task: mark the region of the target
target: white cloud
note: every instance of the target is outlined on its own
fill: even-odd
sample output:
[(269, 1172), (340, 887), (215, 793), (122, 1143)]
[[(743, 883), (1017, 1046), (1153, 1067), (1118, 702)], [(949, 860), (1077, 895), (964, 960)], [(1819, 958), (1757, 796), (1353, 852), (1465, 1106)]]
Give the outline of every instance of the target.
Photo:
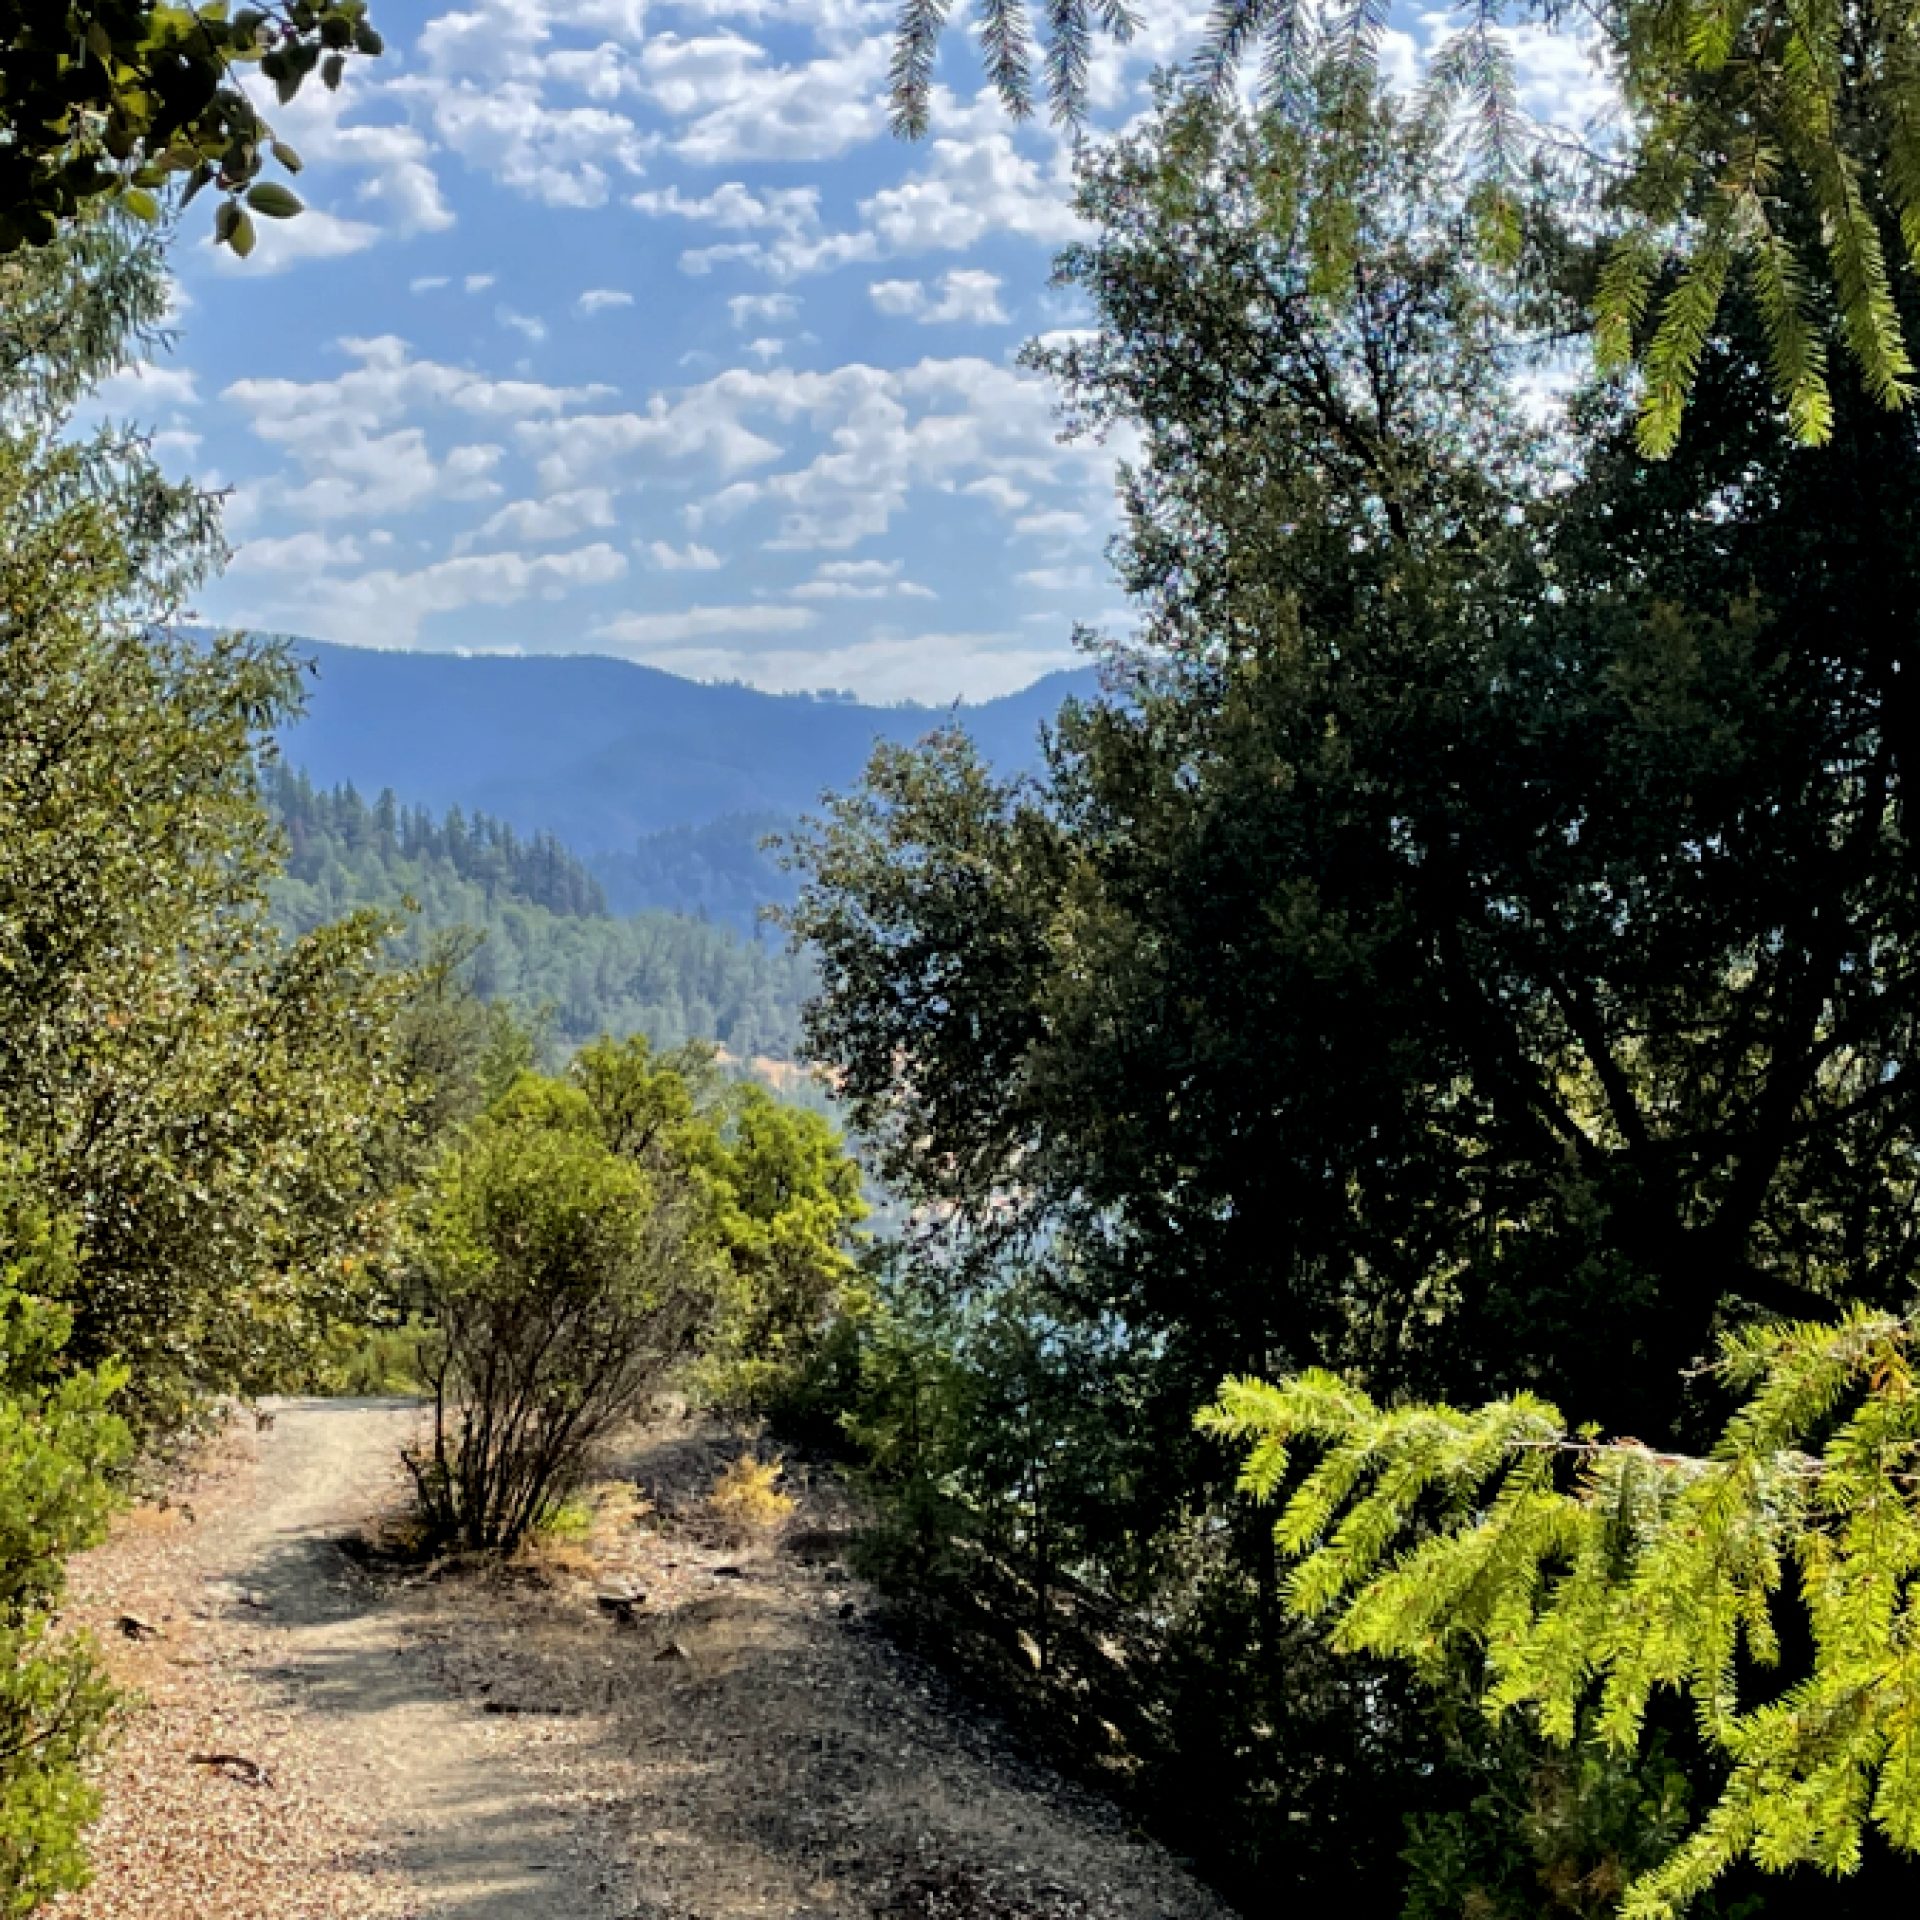
[(317, 86), (304, 88), (294, 101), (274, 108), (275, 131), (302, 154), (311, 177), (337, 181), (349, 168), (362, 175), (353, 198), (380, 218), (383, 229), (404, 236), (449, 230), (455, 223), (432, 164), (432, 148), (425, 134), (405, 121), (367, 122), (358, 117), (395, 97), (392, 87), (353, 87), (336, 92)]
[(596, 638), (629, 650), (674, 648), (686, 642), (724, 634), (779, 634), (812, 628), (820, 617), (809, 608), (773, 605), (722, 605), (696, 607), (677, 611), (624, 614), (602, 623), (594, 629)]
[(743, 372), (721, 377), (674, 404), (657, 395), (644, 413), (572, 415), (563, 421), (527, 421), (517, 430), (522, 446), (538, 461), (542, 485), (556, 492), (643, 455), (647, 464), (691, 462), (708, 466), (726, 477), (778, 459), (781, 446), (742, 423), (728, 402), (728, 381), (763, 378)]
[(1081, 224), (1068, 204), (1072, 176), (1062, 148), (1049, 173), (1017, 149), (1009, 133), (996, 129), (973, 138), (936, 137), (929, 150), (929, 164), (920, 175), (879, 191), (860, 203), (865, 226), (890, 254), (967, 250), (986, 237), (1020, 236), (1050, 246), (1074, 238)]
[(446, 288), (451, 284), (448, 275), (422, 275), (409, 280), (409, 292), (418, 295)]
[(764, 46), (733, 31), (685, 38), (671, 33), (649, 39), (640, 56), (641, 83), (649, 98), (670, 116), (688, 123), (671, 144), (682, 158), (697, 164), (718, 165), (744, 160), (823, 161), (886, 133), (885, 89), (889, 52), (888, 35), (869, 31), (853, 37), (846, 46), (809, 61), (775, 66)]
[[(991, 479), (1026, 497), (1067, 488), (1110, 496), (1112, 455), (1102, 448), (1058, 443), (1051, 391), (1043, 382), (998, 362), (966, 357), (889, 370), (855, 363), (824, 372), (774, 368), (759, 373), (737, 368), (653, 404), (644, 438), (633, 428), (601, 438), (599, 453), (612, 461), (644, 445), (738, 444), (751, 454), (735, 461), (731, 484), (701, 504), (692, 523), (700, 530), (754, 508), (772, 508), (778, 519), (773, 548), (845, 548), (885, 531), (916, 487), (958, 488)], [(586, 421), (569, 420), (563, 428), (531, 422), (520, 434), (552, 449), (550, 486), (574, 483)], [(763, 430), (790, 424), (808, 426), (823, 444), (812, 459), (756, 479), (742, 477), (753, 468), (771, 466), (784, 452)]]
[(892, 598), (933, 599), (933, 591), (902, 577), (903, 562), (867, 560), (827, 563), (818, 568), (812, 578), (789, 590), (789, 598), (813, 601), (862, 601)]
[(1088, 566), (1056, 566), (1031, 569), (1020, 572), (1017, 577), (1019, 583), (1045, 592), (1076, 592), (1089, 590), (1098, 585), (1097, 575)]
[(1054, 508), (1023, 515), (1014, 522), (1014, 531), (1018, 536), (1047, 539), (1074, 539), (1085, 535), (1091, 530), (1091, 521), (1086, 514), (1072, 510)]
[(414, 360), (403, 340), (385, 337), (340, 342), (355, 364), (331, 381), (298, 381), (254, 376), (232, 383), (220, 396), (232, 413), (245, 420), (255, 437), (277, 450), (285, 464), (280, 471), (245, 489), (235, 524), (265, 509), (320, 521), (374, 517), (421, 507), (432, 500), (481, 500), (501, 491), (495, 472), (504, 450), (491, 442), (462, 443), (437, 451), (412, 416), (421, 410), (492, 423), (521, 422), (599, 398), (605, 389), (552, 387), (529, 381), (499, 380), (435, 362)]
[(634, 304), (634, 296), (628, 291), (594, 287), (583, 292), (575, 303), (576, 312), (585, 318), (604, 312), (630, 307)]
[(101, 410), (111, 414), (132, 413), (146, 417), (163, 408), (190, 407), (198, 403), (197, 378), (191, 369), (179, 366), (161, 366), (147, 361), (113, 374), (94, 387), (90, 397)]
[(814, 231), (819, 225), (819, 189), (812, 187), (772, 189), (757, 193), (741, 181), (729, 181), (703, 195), (689, 196), (675, 186), (660, 190), (646, 190), (631, 197), (633, 208), (654, 217), (672, 216), (725, 230), (772, 230), (792, 234)]
[(874, 235), (864, 232), (807, 235), (784, 234), (770, 241), (741, 241), (691, 249), (681, 255), (680, 266), (688, 274), (701, 277), (724, 265), (740, 265), (764, 271), (772, 278), (782, 282), (835, 269), (841, 266), (877, 258), (881, 249)]
[(1005, 324), (1009, 318), (999, 304), (998, 293), (1003, 283), (999, 275), (976, 269), (956, 269), (940, 277), (937, 294), (931, 293), (923, 282), (911, 278), (876, 281), (869, 286), (869, 296), (878, 311), (893, 317), (911, 317), (923, 324)]
[(364, 554), (361, 542), (351, 536), (308, 531), (287, 536), (258, 538), (242, 542), (229, 565), (230, 574), (295, 574), (310, 577), (328, 569), (361, 564)]
[(504, 540), (516, 543), (542, 544), (568, 540), (588, 531), (611, 528), (615, 523), (612, 493), (604, 488), (587, 488), (541, 498), (517, 500), (495, 511), (466, 541)]
[(247, 624), (293, 626), (316, 637), (365, 646), (406, 647), (416, 643), (425, 620), (477, 606), (507, 606), (531, 599), (560, 600), (574, 590), (609, 584), (627, 573), (626, 557), (603, 542), (564, 553), (531, 557), (515, 552), (458, 555), (411, 570), (384, 568), (357, 575), (302, 578), (289, 601), (261, 600), (242, 610)]
[(558, 106), (545, 97), (544, 76), (482, 83), (438, 74), (402, 77), (389, 83), (389, 90), (411, 101), (424, 114), (439, 145), (519, 194), (553, 207), (598, 207), (610, 199), (612, 175), (639, 176), (656, 141), (625, 115), (602, 105)]
[(284, 220), (259, 219), (254, 222), (257, 238), (254, 252), (244, 261), (209, 238), (205, 244), (212, 249), (216, 266), (224, 273), (273, 274), (308, 262), (335, 259), (363, 251), (381, 238), (380, 229), (365, 222), (344, 218), (310, 206), (295, 218)]
[(548, 330), (544, 321), (503, 305), (496, 308), (496, 319), (501, 326), (519, 333), (531, 343), (538, 344), (547, 338)]
[(801, 303), (796, 296), (784, 291), (762, 294), (742, 294), (729, 297), (727, 304), (734, 328), (743, 330), (755, 324), (780, 324), (797, 317)]
[[(738, 264), (764, 270), (777, 279), (790, 279), (851, 261), (875, 257), (878, 242), (867, 233), (829, 233), (822, 230), (819, 189), (812, 187), (755, 190), (740, 181), (728, 181), (704, 195), (690, 196), (676, 187), (646, 191), (631, 197), (634, 208), (653, 217), (675, 217), (719, 231), (767, 236), (715, 243), (682, 253), (681, 269), (697, 277), (723, 265)], [(736, 312), (736, 324), (747, 324)]]
[(463, 291), (470, 295), (476, 295), (489, 289), (495, 284), (496, 276), (491, 273), (476, 273), (465, 275), (462, 283)]
[(336, 344), (354, 364), (332, 380), (306, 381), (251, 375), (224, 388), (222, 398), (246, 415), (256, 435), (287, 444), (304, 445), (396, 422), (415, 406), (431, 405), (486, 419), (518, 419), (557, 412), (604, 397), (611, 390), (600, 386), (561, 387), (523, 380), (503, 380), (429, 360), (413, 359), (408, 342), (390, 334), (369, 338), (346, 337)]
[(711, 548), (693, 542), (678, 548), (665, 541), (654, 540), (644, 549), (649, 565), (661, 571), (712, 571), (720, 569), (724, 563), (720, 555)]

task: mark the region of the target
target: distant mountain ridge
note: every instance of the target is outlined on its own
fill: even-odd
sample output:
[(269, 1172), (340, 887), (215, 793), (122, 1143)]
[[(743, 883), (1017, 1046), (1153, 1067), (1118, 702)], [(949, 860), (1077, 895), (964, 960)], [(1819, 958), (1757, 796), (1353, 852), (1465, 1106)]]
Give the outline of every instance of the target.
[[(694, 682), (654, 668), (593, 655), (470, 655), (361, 649), (295, 638), (292, 646), (312, 664), (306, 713), (280, 735), (284, 757), (322, 788), (350, 782), (368, 797), (388, 787), (410, 804), (483, 811), (525, 834), (550, 832), (581, 856), (630, 856), (640, 840), (733, 819), (763, 825), (792, 819), (857, 779), (876, 739), (915, 740), (946, 721), (943, 711), (870, 707), (839, 699), (770, 694), (742, 686)], [(1037, 760), (1039, 730), (1067, 698), (1095, 690), (1092, 668), (1056, 673), (1013, 695), (955, 711), (993, 765), (1012, 770)]]

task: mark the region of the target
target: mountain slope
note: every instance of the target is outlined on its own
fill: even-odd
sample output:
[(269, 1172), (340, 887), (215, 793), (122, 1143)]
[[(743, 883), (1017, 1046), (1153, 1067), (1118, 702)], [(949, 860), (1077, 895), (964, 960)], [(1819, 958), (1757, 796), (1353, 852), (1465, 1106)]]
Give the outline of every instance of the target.
[(485, 816), (452, 813), (443, 820), (382, 793), (371, 805), (355, 790), (322, 791), (284, 765), (268, 770), (263, 792), (287, 839), (288, 867), (272, 892), (277, 917), (295, 934), (367, 905), (403, 915), (396, 955), (417, 961), (436, 934), (461, 926), (486, 935), (466, 972), (481, 995), (546, 1015), (554, 1042), (568, 1050), (602, 1033), (646, 1032), (661, 1047), (710, 1038), (741, 1058), (790, 1059), (799, 1042), (799, 1007), (814, 983), (812, 965), (775, 938), (755, 938), (678, 913), (657, 910), (615, 917), (586, 869), (549, 836), (523, 841)]
[[(653, 668), (594, 656), (475, 656), (364, 650), (298, 639), (297, 651), (313, 663), (307, 714), (281, 736), (285, 757), (323, 787), (350, 782), (368, 794), (390, 786), (411, 803), (485, 811), (524, 832), (551, 831), (580, 855), (628, 853), (641, 836), (705, 825), (727, 816), (789, 819), (856, 779), (876, 738), (915, 739), (943, 722), (945, 715), (693, 682)], [(1069, 695), (1093, 690), (1092, 670), (1057, 673), (1014, 695), (958, 712), (995, 765), (1021, 767), (1036, 758), (1038, 729)]]

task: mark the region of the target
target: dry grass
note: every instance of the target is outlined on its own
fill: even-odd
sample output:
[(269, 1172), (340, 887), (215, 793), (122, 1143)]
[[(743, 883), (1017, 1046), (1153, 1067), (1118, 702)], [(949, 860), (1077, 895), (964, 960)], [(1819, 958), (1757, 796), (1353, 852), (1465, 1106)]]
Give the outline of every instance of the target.
[(740, 1543), (775, 1532), (792, 1517), (798, 1502), (779, 1485), (784, 1469), (781, 1459), (763, 1460), (752, 1453), (742, 1453), (718, 1475), (707, 1497), (707, 1509), (725, 1534)]

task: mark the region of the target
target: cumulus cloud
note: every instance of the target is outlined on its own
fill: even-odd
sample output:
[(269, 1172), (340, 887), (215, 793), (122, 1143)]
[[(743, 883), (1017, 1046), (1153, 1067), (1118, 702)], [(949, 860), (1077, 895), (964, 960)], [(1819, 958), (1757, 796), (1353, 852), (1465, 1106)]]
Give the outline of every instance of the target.
[(749, 604), (700, 606), (682, 610), (625, 614), (604, 622), (595, 628), (595, 637), (628, 652), (674, 648), (690, 641), (726, 634), (781, 634), (813, 627), (820, 617), (807, 607)]
[[(546, 455), (542, 471), (551, 487), (571, 484), (596, 461), (619, 465), (633, 454), (735, 449), (728, 485), (699, 505), (694, 519), (703, 532), (753, 508), (771, 508), (776, 516), (775, 549), (846, 548), (887, 530), (915, 487), (957, 488), (996, 480), (1012, 495), (1111, 490), (1111, 455), (1101, 448), (1058, 443), (1051, 391), (1042, 382), (1000, 362), (963, 357), (890, 370), (856, 363), (825, 371), (733, 369), (672, 396), (656, 396), (648, 415), (527, 423), (518, 432)], [(786, 449), (770, 432), (805, 427), (823, 446), (811, 457), (753, 479), (748, 474), (778, 464)]]
[(331, 569), (360, 565), (365, 557), (362, 543), (352, 536), (310, 530), (287, 536), (255, 538), (241, 543), (227, 569), (232, 574), (289, 574), (310, 577)]
[(478, 606), (508, 606), (536, 598), (557, 601), (574, 591), (620, 580), (628, 570), (625, 555), (603, 542), (564, 553), (531, 557), (515, 552), (458, 555), (414, 569), (380, 568), (361, 574), (336, 574), (301, 578), (290, 600), (267, 598), (243, 603), (243, 618), (257, 625), (294, 625), (316, 637), (367, 646), (406, 647), (417, 644), (425, 621)]
[(287, 220), (260, 220), (256, 222), (257, 243), (254, 252), (244, 261), (210, 238), (205, 242), (219, 271), (227, 274), (248, 273), (256, 275), (276, 273), (310, 262), (336, 259), (363, 251), (381, 239), (381, 229), (371, 224), (310, 207), (296, 218)]
[(496, 309), (496, 319), (502, 327), (518, 333), (532, 344), (542, 343), (547, 337), (548, 329), (544, 321), (503, 305)]
[[(345, 361), (314, 378), (318, 319), (281, 364), (294, 375), (201, 383), (221, 404), (200, 409), (193, 385), (126, 383), (125, 408), (164, 410), (174, 438), (205, 428), (214, 475), (235, 486), (235, 533), (256, 533), (219, 613), (407, 644), (426, 622), (468, 608), (461, 644), (516, 644), (520, 603), (563, 593), (588, 597), (572, 632), (676, 666), (795, 686), (856, 683), (882, 697), (988, 692), (1033, 676), (1042, 628), (1017, 638), (1027, 608), (1080, 576), (1110, 519), (1114, 450), (1060, 445), (1049, 388), (1009, 365), (1011, 296), (1044, 273), (1044, 253), (1071, 235), (1069, 142), (1043, 126), (1013, 129), (986, 90), (939, 95), (932, 142), (900, 147), (884, 137), (889, 0), (435, 0), (390, 61), (336, 96), (317, 88), (281, 119), (334, 197), (305, 222), (265, 223), (254, 267), (368, 250), (400, 233), (450, 233), (413, 256), (369, 263), (354, 279), (486, 297), (485, 309), (421, 303), (420, 348), (391, 337), (337, 343)], [(642, 217), (694, 278), (646, 285), (649, 326), (617, 325), (619, 389), (505, 377), (527, 337), (637, 305), (615, 268)], [(807, 305), (819, 335), (866, 307), (889, 316), (882, 360), (924, 326), (979, 328), (977, 355), (907, 365), (791, 365), (829, 352), (803, 325), (798, 281), (860, 268)], [(621, 608), (606, 588), (626, 564), (661, 576), (730, 573), (721, 606)], [(981, 544), (984, 566), (942, 570), (941, 633), (915, 634), (902, 621), (931, 599), (917, 556), (955, 531)], [(1147, 60), (1102, 52), (1115, 119), (1139, 107)], [(527, 235), (552, 229), (557, 261), (609, 260), (583, 274), (532, 268)], [(498, 206), (506, 192), (558, 210), (548, 221)], [(571, 335), (580, 355), (614, 343)]]
[(850, 600), (877, 600), (891, 598), (934, 599), (933, 591), (904, 577), (902, 561), (866, 560), (827, 563), (818, 568), (812, 578), (790, 589), (789, 598), (813, 601)]
[(389, 82), (389, 90), (407, 99), (424, 119), (437, 145), (514, 192), (552, 207), (594, 208), (608, 202), (614, 176), (633, 177), (642, 174), (657, 137), (642, 131), (630, 117), (601, 104), (561, 106), (546, 97), (544, 76), (484, 83), (436, 74), (411, 75)]
[(1077, 592), (1089, 590), (1098, 585), (1098, 579), (1092, 568), (1087, 566), (1055, 566), (1030, 569), (1021, 572), (1016, 576), (1020, 584), (1045, 592)]
[(481, 500), (501, 491), (495, 474), (504, 450), (494, 442), (461, 442), (439, 449), (409, 416), (424, 410), (461, 420), (508, 424), (597, 399), (604, 389), (552, 387), (529, 381), (499, 380), (412, 356), (404, 341), (384, 336), (339, 343), (355, 364), (331, 381), (300, 381), (255, 376), (229, 384), (221, 396), (228, 408), (287, 462), (281, 471), (246, 489), (238, 512), (239, 524), (263, 509), (319, 521), (374, 517), (411, 510), (433, 501)]
[(889, 51), (885, 33), (862, 33), (842, 48), (810, 60), (778, 65), (762, 44), (732, 30), (690, 37), (669, 33), (650, 38), (638, 59), (642, 89), (667, 115), (686, 123), (670, 143), (679, 156), (698, 165), (722, 165), (744, 160), (821, 161), (886, 133), (885, 93)]
[(922, 324), (960, 323), (982, 325), (1007, 323), (1008, 317), (998, 299), (1002, 278), (994, 273), (976, 269), (955, 269), (942, 276), (935, 291), (916, 279), (877, 280), (868, 287), (871, 300), (879, 311), (892, 317), (910, 317)]
[(726, 301), (734, 328), (742, 330), (754, 325), (781, 324), (797, 317), (800, 310), (800, 300), (786, 291), (761, 294), (743, 294), (732, 296)]
[(662, 540), (653, 540), (646, 546), (645, 553), (650, 566), (663, 571), (712, 571), (720, 569), (724, 563), (721, 556), (711, 548), (697, 543), (676, 547)]
[(191, 369), (178, 365), (164, 366), (144, 361), (110, 376), (93, 387), (91, 399), (104, 412), (115, 415), (133, 414), (148, 417), (160, 409), (177, 409), (196, 405), (199, 398), (197, 378)]
[(917, 176), (879, 191), (860, 203), (864, 226), (891, 255), (967, 250), (988, 236), (1019, 236), (1051, 246), (1075, 237), (1082, 227), (1068, 202), (1072, 179), (1064, 148), (1048, 171), (1018, 149), (1007, 131), (997, 130), (971, 138), (942, 137), (931, 142), (928, 165)]
[(871, 233), (829, 233), (822, 228), (819, 189), (811, 187), (756, 190), (734, 180), (701, 195), (688, 195), (676, 186), (633, 195), (631, 205), (652, 217), (675, 217), (714, 231), (759, 236), (718, 242), (684, 251), (680, 263), (684, 271), (699, 276), (732, 263), (757, 268), (777, 279), (791, 279), (876, 255), (879, 244)]
[(494, 512), (467, 540), (469, 544), (490, 540), (532, 544), (544, 544), (568, 540), (588, 531), (613, 527), (616, 519), (611, 491), (601, 488), (587, 488), (536, 499), (516, 500)]

